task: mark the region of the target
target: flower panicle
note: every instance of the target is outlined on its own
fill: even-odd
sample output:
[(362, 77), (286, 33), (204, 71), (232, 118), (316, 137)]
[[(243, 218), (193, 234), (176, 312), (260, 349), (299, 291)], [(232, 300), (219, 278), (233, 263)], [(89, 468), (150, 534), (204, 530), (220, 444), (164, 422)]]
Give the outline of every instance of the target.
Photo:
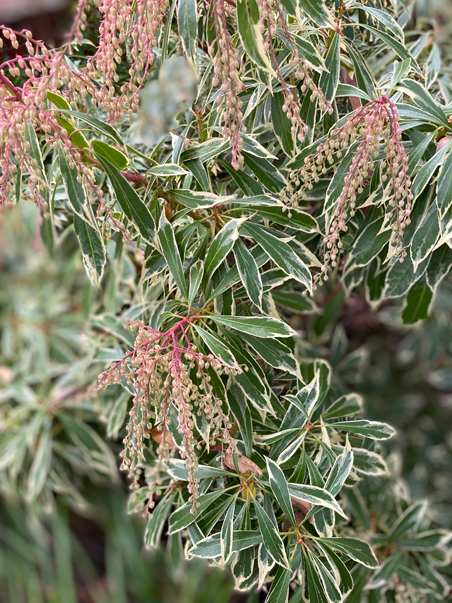
[(242, 155), (243, 143), (241, 132), (245, 133), (246, 129), (243, 123), (242, 102), (238, 95), (243, 88), (240, 78), (242, 67), (237, 49), (233, 43), (227, 27), (227, 21), (228, 11), (225, 0), (215, 0), (215, 9), (213, 13), (216, 36), (216, 40), (210, 46), (208, 50), (214, 65), (214, 72), (213, 83), (215, 87), (221, 85), (217, 101), (218, 105), (217, 112), (223, 124), (222, 132), (224, 139), (230, 141), (232, 153), (232, 164), (235, 169), (242, 169), (244, 160)]
[(385, 95), (379, 99), (368, 103), (356, 111), (342, 127), (334, 129), (329, 133), (327, 140), (319, 145), (316, 152), (306, 157), (301, 168), (291, 173), (289, 185), (282, 193), (282, 200), (286, 205), (296, 207), (300, 201), (306, 198), (306, 190), (310, 190), (346, 150), (356, 145), (349, 169), (344, 179), (344, 186), (335, 207), (329, 228), (324, 239), (326, 248), (324, 265), (319, 276), (325, 278), (328, 264), (336, 265), (341, 247), (340, 233), (348, 231), (347, 220), (354, 215), (358, 197), (364, 190), (375, 169), (375, 163), (379, 160), (381, 144), (384, 143), (384, 159), (381, 163), (382, 179), (388, 204), (386, 215), (392, 226), (391, 244), (394, 253), (402, 261), (406, 254), (401, 243), (405, 228), (410, 222), (411, 206), (413, 195), (411, 191), (411, 180), (408, 173), (408, 158), (402, 142), (402, 133), (395, 104)]
[(296, 90), (295, 85), (289, 86), (281, 71), (274, 49), (274, 38), (279, 27), (290, 50), (291, 54), (289, 65), (293, 72), (295, 79), (302, 82), (300, 91), (304, 94), (309, 88), (311, 92), (310, 99), (311, 103), (318, 99), (320, 111), (327, 111), (331, 114), (333, 110), (330, 102), (326, 100), (322, 90), (317, 86), (309, 73), (306, 62), (300, 58), (298, 48), (289, 30), (287, 20), (282, 6), (278, 0), (256, 0), (259, 12), (259, 19), (258, 26), (261, 32), (265, 37), (264, 48), (270, 54), (281, 88), (284, 99), (282, 109), (292, 124), (291, 129), (293, 139), (302, 143), (308, 131), (308, 127), (301, 118), (301, 107)]
[[(199, 480), (196, 476), (198, 464), (196, 449), (200, 449), (203, 442), (207, 447), (215, 445), (218, 439), (225, 445), (235, 450), (235, 442), (230, 433), (232, 423), (222, 408), (221, 400), (216, 396), (211, 382), (210, 369), (219, 374), (235, 375), (241, 372), (240, 366), (231, 367), (211, 354), (204, 354), (188, 339), (187, 328), (191, 319), (184, 318), (166, 332), (157, 331), (139, 321), (129, 321), (128, 328), (136, 332), (134, 347), (122, 360), (114, 364), (98, 377), (98, 386), (104, 388), (113, 383), (126, 383), (134, 387), (135, 393), (122, 454), (122, 469), (128, 471), (136, 486), (138, 464), (143, 461), (146, 442), (152, 435), (159, 443), (157, 453), (161, 462), (176, 445), (169, 427), (175, 414), (177, 422), (177, 431), (182, 439), (178, 448), (189, 472), (189, 482), (188, 487), (194, 511), (198, 494)], [(209, 425), (208, 436), (204, 429), (200, 441), (196, 433), (197, 417), (202, 417)], [(156, 426), (162, 433), (161, 437), (154, 437)]]

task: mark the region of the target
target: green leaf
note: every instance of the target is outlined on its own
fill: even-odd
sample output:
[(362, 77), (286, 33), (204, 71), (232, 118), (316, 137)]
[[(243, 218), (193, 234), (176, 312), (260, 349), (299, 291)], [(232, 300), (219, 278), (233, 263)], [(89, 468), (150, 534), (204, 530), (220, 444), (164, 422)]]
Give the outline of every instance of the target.
[(96, 155), (103, 157), (120, 170), (124, 169), (128, 165), (129, 161), (126, 155), (112, 146), (104, 142), (99, 141), (95, 140), (91, 144), (93, 150)]
[(85, 191), (82, 185), (77, 181), (78, 170), (70, 167), (63, 151), (60, 151), (58, 156), (60, 169), (64, 185), (69, 202), (74, 212), (73, 220), (75, 232), (78, 238), (82, 254), (82, 259), (88, 275), (94, 284), (99, 285), (103, 272), (106, 260), (106, 255), (103, 241), (90, 207), (87, 201)]
[(361, 396), (355, 393), (350, 393), (340, 398), (334, 402), (328, 407), (327, 411), (323, 413), (323, 419), (326, 421), (331, 419), (340, 418), (357, 413), (362, 409), (363, 400)]
[[(304, 59), (313, 66), (321, 69), (325, 71), (325, 64), (323, 59), (319, 51), (313, 43), (297, 34), (291, 31), (291, 36), (297, 47), (298, 51), (300, 57)], [(287, 42), (283, 32), (278, 30), (277, 33), (278, 37), (284, 42)]]
[(277, 77), (273, 69), (265, 51), (263, 37), (258, 25), (259, 19), (259, 10), (255, 0), (238, 0), (236, 5), (237, 17), (237, 24), (239, 36), (246, 53), (249, 57), (257, 66), (266, 71), (275, 77)]
[(233, 553), (233, 527), (234, 519), (235, 503), (235, 499), (234, 499), (228, 510), (225, 516), (221, 530), (220, 534), (220, 538), (221, 554), (224, 565), (229, 561)]
[(94, 127), (95, 130), (103, 134), (117, 142), (120, 146), (124, 146), (124, 142), (119, 134), (112, 126), (105, 122), (95, 117), (88, 113), (83, 113), (75, 111), (61, 110), (62, 113), (75, 117)]
[(265, 158), (255, 156), (245, 152), (243, 154), (246, 165), (257, 178), (259, 182), (271, 192), (272, 192), (278, 195), (287, 184), (285, 179), (276, 167), (275, 167)]
[(328, 491), (334, 496), (336, 496), (342, 488), (353, 466), (354, 458), (353, 451), (347, 441), (347, 444), (342, 453), (337, 457), (333, 466), (328, 476), (325, 486)]
[(327, 556), (328, 561), (332, 567), (338, 575), (340, 579), (339, 586), (342, 593), (344, 597), (348, 595), (352, 590), (354, 585), (352, 577), (347, 567), (337, 555), (328, 547), (323, 543), (321, 543), (321, 547)]
[(178, 0), (178, 7), (177, 16), (179, 31), (182, 40), (182, 44), (186, 55), (193, 60), (196, 66), (196, 57), (198, 37), (197, 8), (196, 0)]
[(186, 207), (193, 209), (205, 209), (213, 207), (219, 204), (223, 204), (236, 198), (234, 195), (228, 196), (219, 196), (212, 193), (201, 191), (193, 191), (186, 189), (173, 189), (168, 192), (174, 199)]
[[(246, 209), (253, 213), (257, 213), (258, 216), (280, 225), (288, 227), (292, 229), (308, 233), (315, 233), (320, 231), (317, 221), (309, 214), (296, 208), (291, 208), (289, 211), (284, 205), (274, 205), (270, 207), (267, 203), (266, 206), (259, 206), (253, 205)], [(239, 201), (245, 201), (245, 199)]]
[(283, 472), (275, 462), (269, 458), (266, 459), (270, 486), (277, 501), (285, 515), (294, 527), (297, 525), (292, 505), (291, 503), (289, 491), (286, 479)]
[(362, 56), (356, 47), (351, 44), (347, 44), (348, 51), (352, 60), (353, 65), (358, 87), (362, 90), (366, 91), (370, 98), (377, 98), (376, 85), (374, 79)]
[[(336, 91), (339, 81), (340, 59), (340, 42), (341, 38), (339, 34), (335, 33), (328, 50), (325, 60), (325, 66), (328, 71), (323, 71), (320, 77), (319, 84), (319, 88), (322, 90), (327, 101), (332, 102), (335, 97)], [(304, 0), (300, 0), (303, 4)]]
[(238, 364), (233, 355), (226, 345), (215, 336), (198, 325), (194, 325), (195, 330), (197, 331), (214, 356), (218, 358), (224, 362), (224, 363), (233, 368), (237, 368)]
[(432, 158), (423, 165), (414, 179), (412, 186), (412, 191), (415, 198), (419, 197), (429, 182), (434, 173), (438, 167), (443, 161), (447, 152), (449, 152), (451, 147), (451, 143), (447, 143), (441, 150), (434, 154)]
[(365, 475), (385, 475), (388, 473), (388, 469), (384, 461), (380, 455), (372, 451), (367, 450), (364, 448), (354, 448), (354, 468), (356, 471)]
[(164, 212), (162, 212), (159, 225), (158, 236), (162, 250), (164, 256), (175, 281), (186, 299), (188, 296), (187, 287), (182, 263), (179, 250), (177, 246), (175, 235), (171, 224), (167, 220)]
[(306, 431), (303, 431), (280, 453), (277, 459), (277, 463), (282, 465), (290, 459), (299, 449), (303, 443), (307, 433)]
[(308, 502), (312, 504), (331, 509), (346, 519), (347, 517), (343, 510), (330, 492), (317, 486), (295, 484), (290, 482), (288, 485), (291, 497), (301, 501)]
[(380, 588), (388, 584), (389, 581), (392, 576), (397, 570), (403, 558), (403, 552), (397, 549), (388, 556), (370, 578), (368, 586), (372, 590)]
[(220, 230), (213, 240), (208, 249), (204, 265), (205, 278), (208, 280), (224, 260), (233, 247), (235, 242), (238, 238), (239, 234), (238, 229), (243, 220), (244, 219), (232, 219)]
[(260, 531), (267, 550), (269, 554), (274, 560), (278, 564), (287, 569), (290, 570), (290, 566), (287, 557), (284, 545), (277, 528), (266, 512), (256, 499), (254, 499), (254, 505), (258, 521)]
[(373, 439), (386, 439), (392, 437), (396, 433), (394, 429), (388, 425), (384, 423), (374, 421), (362, 420), (355, 420), (351, 421), (346, 421), (331, 423), (327, 425), (334, 428), (334, 429), (346, 431), (363, 437), (367, 437)]
[(219, 490), (214, 492), (210, 492), (202, 495), (197, 499), (196, 508), (196, 516), (192, 512), (193, 502), (187, 502), (173, 512), (169, 519), (169, 534), (173, 534), (186, 528), (201, 517), (201, 516), (218, 498), (224, 494), (224, 490)]
[(333, 574), (324, 564), (318, 556), (311, 551), (310, 552), (310, 558), (317, 573), (329, 603), (339, 603), (344, 600), (342, 594), (340, 591)]
[[(221, 537), (220, 532), (214, 535), (198, 541), (189, 551), (190, 556), (205, 558), (215, 558), (221, 556)], [(238, 530), (233, 532), (233, 538), (232, 551), (237, 552), (258, 545), (262, 543), (262, 536), (259, 532), (248, 530)]]
[(76, 127), (67, 119), (58, 115), (54, 116), (54, 118), (58, 123), (61, 126), (65, 129), (72, 143), (76, 145), (79, 149), (85, 149), (89, 147), (89, 144), (82, 132), (76, 131)]
[(309, 418), (319, 398), (320, 388), (319, 377), (319, 373), (317, 372), (313, 379), (295, 395), (288, 395), (287, 398), (293, 405), (297, 407), (304, 417)]
[(302, 314), (315, 312), (316, 308), (313, 301), (310, 297), (304, 295), (300, 292), (296, 291), (281, 290), (272, 290), (272, 297), (276, 304)]
[(354, 86), (346, 84), (339, 83), (337, 87), (335, 97), (343, 97), (354, 96), (366, 100), (366, 102), (370, 102), (371, 100), (367, 93)]
[(386, 28), (397, 38), (403, 43), (404, 41), (404, 36), (403, 31), (399, 24), (395, 20), (388, 12), (375, 8), (363, 4), (353, 3), (350, 6), (350, 8), (356, 8), (361, 10), (369, 14), (382, 24)]
[(156, 176), (165, 178), (168, 177), (185, 175), (190, 172), (176, 164), (172, 163), (167, 163), (151, 167), (148, 171), (149, 174)]
[(70, 168), (69, 163), (63, 150), (59, 150), (58, 155), (58, 160), (63, 183), (67, 196), (69, 204), (73, 212), (83, 220), (87, 221), (92, 227), (96, 227), (96, 222), (83, 185), (78, 182), (77, 177), (79, 173), (77, 168)]
[(450, 270), (452, 266), (452, 249), (446, 244), (441, 246), (433, 252), (428, 265), (426, 273), (426, 280), (431, 290), (434, 291), (437, 286)]
[(320, 27), (332, 27), (333, 22), (330, 13), (329, 13), (323, 0), (298, 0), (298, 4), (301, 11), (307, 15), (311, 19)]
[[(169, 474), (174, 480), (188, 481), (189, 477), (189, 471), (186, 467), (185, 461), (181, 459), (169, 459), (164, 461)], [(223, 477), (233, 477), (235, 474), (223, 469), (209, 465), (198, 465), (197, 472), (197, 476), (200, 480), (205, 479)]]
[(295, 148), (294, 139), (291, 130), (291, 122), (282, 108), (285, 101), (284, 97), (282, 93), (275, 93), (271, 98), (271, 113), (273, 130), (283, 150), (288, 156), (292, 156)]
[(204, 142), (203, 143), (183, 151), (180, 156), (180, 162), (183, 163), (188, 160), (193, 160), (198, 159), (203, 162), (205, 162), (217, 156), (228, 149), (229, 145), (228, 141), (224, 141), (222, 137), (220, 138), (213, 138)]
[(160, 541), (164, 526), (170, 512), (176, 493), (175, 491), (170, 491), (162, 498), (152, 513), (152, 515), (148, 521), (146, 526), (144, 540), (146, 548), (156, 548), (161, 544)]
[(436, 200), (440, 217), (444, 216), (452, 205), (452, 151), (447, 156), (443, 164), (442, 169), (439, 175), (437, 189), (437, 198)]
[(48, 430), (43, 430), (40, 437), (39, 443), (33, 457), (33, 461), (30, 468), (27, 482), (26, 501), (29, 503), (33, 503), (41, 493), (44, 488), (51, 465), (52, 459), (52, 439)]
[(403, 295), (408, 292), (410, 288), (423, 274), (425, 272), (427, 261), (420, 264), (416, 269), (410, 257), (407, 255), (401, 263), (399, 259), (395, 260), (388, 272), (386, 278), (384, 291), (383, 295), (385, 298), (396, 297)]
[(423, 217), (414, 234), (413, 237), (410, 249), (410, 255), (415, 268), (417, 268), (418, 264), (423, 261), (426, 257), (430, 255), (438, 239), (440, 232), (440, 227), (438, 217), (438, 208), (435, 201), (433, 202), (429, 209)]
[(234, 253), (240, 278), (244, 286), (251, 301), (259, 308), (261, 308), (263, 291), (262, 282), (259, 269), (254, 258), (241, 239), (237, 239), (234, 245)]
[(271, 317), (251, 316), (223, 316), (211, 315), (209, 318), (214, 322), (253, 336), (262, 338), (287, 337), (293, 336), (294, 332), (289, 325), (282, 321)]
[(393, 525), (390, 533), (386, 539), (390, 542), (395, 542), (407, 534), (415, 530), (423, 519), (426, 508), (426, 501), (417, 501), (409, 506), (396, 521)]
[(398, 546), (404, 550), (425, 552), (423, 551), (434, 551), (444, 546), (450, 541), (452, 534), (443, 530), (430, 530), (415, 535), (410, 538), (398, 539)]
[(441, 107), (432, 97), (427, 90), (423, 87), (421, 83), (411, 79), (405, 79), (400, 83), (400, 87), (404, 88), (404, 92), (412, 96), (415, 103), (433, 116), (448, 129), (450, 126), (447, 117)]
[(246, 456), (252, 456), (253, 440), (253, 428), (251, 414), (241, 389), (237, 385), (233, 383), (227, 391), (227, 399), (230, 410), (238, 425), (244, 443)]
[(83, 263), (86, 269), (88, 275), (92, 282), (98, 287), (102, 278), (106, 259), (106, 254), (102, 238), (98, 229), (93, 227), (77, 215), (74, 215), (74, 229), (79, 241), (82, 254)]
[(411, 59), (406, 59), (402, 61), (394, 61), (394, 67), (393, 74), (391, 82), (391, 88), (394, 88), (400, 81), (402, 79), (406, 76), (410, 69), (411, 65)]
[(265, 374), (259, 365), (243, 346), (240, 340), (227, 331), (224, 336), (227, 341), (228, 345), (240, 366), (244, 367), (248, 366), (249, 370), (235, 375), (234, 378), (250, 402), (258, 409), (260, 413), (269, 413), (275, 415), (270, 400), (270, 388), (266, 379)]
[(344, 275), (357, 268), (363, 267), (369, 264), (380, 252), (390, 239), (391, 233), (391, 229), (382, 230), (384, 223), (384, 218), (383, 216), (365, 225), (357, 237), (348, 253), (347, 260), (344, 267)]
[(96, 155), (97, 159), (99, 160), (108, 176), (116, 194), (117, 200), (127, 218), (134, 223), (139, 233), (146, 242), (152, 245), (155, 232), (155, 223), (149, 211), (132, 187), (118, 169), (104, 157), (100, 155)]
[(407, 296), (406, 303), (402, 313), (402, 319), (405, 324), (413, 324), (419, 321), (428, 318), (429, 309), (432, 300), (433, 294), (427, 283), (423, 278), (412, 286)]
[(344, 554), (348, 555), (353, 560), (369, 568), (374, 568), (378, 566), (378, 562), (371, 547), (367, 543), (357, 539), (351, 538), (330, 538), (321, 537), (314, 539), (321, 544), (325, 544), (335, 550), (337, 550)]
[(288, 570), (283, 567), (279, 567), (273, 580), (271, 587), (267, 596), (264, 603), (287, 603), (289, 594), (289, 589), (292, 572)]
[(398, 55), (401, 60), (411, 59), (413, 66), (417, 66), (416, 62), (414, 59), (405, 47), (396, 37), (392, 36), (386, 32), (377, 29), (364, 23), (360, 23), (360, 27), (362, 27), (373, 33), (377, 40), (381, 40)]
[(189, 291), (188, 300), (189, 306), (191, 306), (198, 293), (200, 285), (202, 281), (204, 273), (204, 262), (199, 259), (192, 265), (190, 269), (189, 280)]
[(255, 352), (266, 362), (275, 368), (288, 372), (301, 379), (299, 366), (291, 350), (287, 345), (275, 338), (267, 339), (253, 337), (241, 331), (241, 338), (252, 347)]
[(65, 98), (58, 94), (50, 91), (47, 92), (47, 97), (57, 108), (70, 111), (71, 108), (69, 104)]
[(277, 266), (287, 274), (295, 279), (305, 285), (310, 292), (312, 291), (312, 277), (308, 268), (299, 258), (288, 244), (275, 236), (260, 226), (250, 222), (246, 222), (242, 228), (244, 232), (253, 238), (270, 257)]

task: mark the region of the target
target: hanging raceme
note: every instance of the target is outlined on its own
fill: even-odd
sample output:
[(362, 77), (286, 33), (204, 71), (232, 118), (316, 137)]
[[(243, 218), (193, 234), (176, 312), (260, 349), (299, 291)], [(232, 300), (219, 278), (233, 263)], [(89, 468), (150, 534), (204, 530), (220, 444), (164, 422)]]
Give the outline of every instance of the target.
[(329, 133), (326, 141), (319, 144), (316, 151), (305, 158), (303, 167), (290, 173), (290, 183), (281, 196), (284, 203), (295, 208), (306, 196), (306, 189), (310, 190), (336, 161), (349, 149), (353, 147), (353, 158), (344, 179), (344, 186), (335, 208), (329, 229), (324, 240), (326, 248), (321, 276), (325, 276), (330, 260), (333, 267), (336, 263), (342, 244), (339, 233), (348, 231), (347, 220), (355, 215), (357, 197), (362, 194), (379, 162), (380, 148), (384, 143), (384, 159), (381, 163), (382, 176), (388, 208), (385, 213), (393, 231), (390, 242), (394, 248), (394, 252), (402, 262), (408, 251), (403, 249), (402, 240), (405, 228), (410, 222), (412, 197), (411, 180), (408, 174), (408, 158), (402, 142), (402, 133), (396, 106), (386, 95), (361, 107), (340, 128), (333, 128)]
[(124, 381), (135, 389), (134, 404), (129, 414), (130, 418), (124, 443), (121, 469), (129, 471), (129, 475), (133, 477), (135, 486), (139, 476), (138, 465), (145, 460), (144, 451), (153, 427), (162, 432), (158, 453), (162, 459), (176, 448), (169, 428), (172, 415), (176, 414), (178, 432), (182, 437), (178, 447), (189, 473), (189, 491), (195, 513), (198, 495), (199, 479), (197, 475), (198, 460), (196, 449), (202, 447), (195, 433), (197, 421), (195, 414), (209, 425), (205, 430), (198, 430), (208, 448), (220, 441), (225, 450), (235, 451), (235, 442), (230, 433), (232, 426), (231, 420), (223, 411), (221, 401), (213, 392), (209, 368), (218, 375), (237, 375), (242, 371), (236, 363), (229, 365), (219, 358), (199, 352), (196, 345), (190, 342), (187, 331), (197, 316), (180, 319), (171, 329), (163, 333), (155, 330), (139, 321), (129, 322), (127, 328), (137, 332), (134, 349), (126, 354), (124, 358), (99, 376), (98, 385), (103, 388), (114, 383), (120, 384)]

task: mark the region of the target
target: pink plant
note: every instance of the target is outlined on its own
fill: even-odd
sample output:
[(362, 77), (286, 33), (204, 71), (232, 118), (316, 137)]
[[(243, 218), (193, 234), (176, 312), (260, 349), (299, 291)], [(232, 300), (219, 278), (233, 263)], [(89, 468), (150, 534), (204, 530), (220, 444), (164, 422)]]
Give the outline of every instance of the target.
[(213, 86), (217, 86), (222, 82), (218, 98), (218, 106), (217, 111), (223, 123), (223, 135), (225, 140), (229, 139), (232, 151), (232, 164), (235, 169), (243, 168), (243, 159), (242, 155), (243, 143), (240, 133), (246, 131), (242, 123), (242, 102), (238, 96), (239, 92), (244, 88), (240, 80), (241, 65), (237, 49), (233, 44), (227, 28), (227, 10), (225, 0), (215, 0), (215, 7), (213, 13), (216, 35), (216, 39), (210, 46), (208, 50), (214, 64), (214, 71)]
[(239, 367), (231, 367), (211, 354), (206, 355), (198, 351), (196, 346), (190, 342), (187, 331), (195, 317), (187, 317), (182, 319), (166, 332), (161, 332), (144, 325), (141, 321), (129, 322), (128, 329), (137, 331), (134, 349), (126, 354), (124, 358), (99, 376), (98, 386), (104, 388), (113, 383), (120, 383), (124, 380), (135, 388), (134, 404), (129, 414), (130, 418), (124, 443), (123, 459), (121, 468), (137, 479), (137, 466), (144, 458), (145, 445), (153, 429), (151, 421), (163, 432), (159, 439), (158, 455), (162, 460), (175, 445), (168, 428), (171, 423), (171, 414), (177, 413), (178, 433), (183, 437), (179, 449), (189, 471), (189, 488), (194, 513), (198, 492), (199, 480), (196, 476), (198, 464), (196, 448), (201, 449), (202, 444), (194, 433), (197, 426), (197, 416), (207, 427), (198, 429), (204, 443), (208, 448), (215, 445), (217, 440), (235, 450), (235, 442), (230, 433), (233, 424), (223, 410), (221, 401), (214, 393), (211, 383), (210, 368), (217, 374), (233, 375), (242, 372)]
[(329, 133), (327, 140), (319, 145), (316, 152), (305, 158), (303, 167), (290, 175), (290, 183), (281, 198), (288, 206), (297, 206), (299, 201), (306, 197), (306, 189), (311, 190), (313, 186), (334, 162), (334, 156), (340, 158), (343, 152), (358, 141), (349, 170), (344, 179), (344, 186), (335, 207), (331, 223), (324, 240), (327, 250), (325, 254), (325, 262), (320, 275), (325, 276), (329, 261), (335, 267), (341, 246), (340, 232), (347, 232), (347, 219), (355, 214), (357, 197), (362, 193), (375, 168), (375, 164), (378, 160), (381, 144), (384, 143), (384, 151), (385, 157), (381, 165), (385, 196), (389, 199), (387, 217), (391, 222), (393, 232), (391, 238), (394, 253), (403, 261), (406, 254), (402, 242), (405, 227), (410, 223), (411, 205), (413, 198), (411, 190), (411, 181), (407, 171), (408, 159), (402, 143), (402, 133), (395, 104), (386, 96), (368, 103), (356, 111), (342, 127), (334, 129)]

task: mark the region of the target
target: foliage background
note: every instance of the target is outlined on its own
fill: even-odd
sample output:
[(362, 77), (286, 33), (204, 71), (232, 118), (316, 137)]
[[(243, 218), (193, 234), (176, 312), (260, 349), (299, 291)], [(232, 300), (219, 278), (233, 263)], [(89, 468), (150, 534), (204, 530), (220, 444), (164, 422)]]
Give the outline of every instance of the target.
[[(77, 466), (71, 467), (80, 497), (75, 496), (68, 485), (61, 486), (57, 506), (52, 509), (24, 503), (31, 491), (26, 479), (16, 488), (4, 471), (7, 460), (0, 458), (0, 601), (32, 602), (87, 601), (121, 603), (127, 601), (223, 602), (239, 600), (243, 595), (233, 595), (233, 583), (224, 573), (208, 570), (201, 561), (187, 565), (171, 556), (171, 549), (151, 555), (142, 551), (143, 522), (120, 511), (126, 507), (127, 484), (114, 467), (119, 449), (114, 426), (105, 423), (105, 407), (97, 403), (74, 406), (70, 400), (70, 411), (102, 437), (109, 432), (109, 444), (102, 453), (113, 460), (109, 475), (97, 475), (94, 465), (84, 476)], [(452, 528), (452, 440), (451, 436), (452, 384), (452, 281), (449, 276), (440, 287), (430, 319), (413, 328), (401, 327), (395, 317), (397, 310), (390, 302), (372, 313), (363, 295), (356, 293), (345, 302), (339, 289), (325, 294), (322, 317), (296, 316), (314, 344), (329, 358), (338, 381), (365, 395), (366, 418), (386, 421), (395, 427), (399, 434), (385, 446), (390, 453), (391, 469), (409, 486), (415, 498), (428, 497), (430, 515), (447, 528)], [(52, 257), (39, 239), (32, 205), (24, 204), (0, 214), (0, 321), (1, 335), (0, 364), (0, 438), (4, 428), (2, 408), (13, 400), (20, 409), (15, 427), (19, 430), (24, 414), (31, 422), (38, 408), (56, 404), (60, 413), (65, 411), (67, 368), (81, 385), (93, 380), (84, 363), (89, 337), (87, 318), (92, 308), (106, 301), (98, 299), (86, 277), (74, 235), (70, 233)], [(426, 3), (418, 0), (416, 18), (438, 28), (436, 40), (441, 46), (446, 66), (452, 62), (452, 50), (447, 41), (452, 31), (449, 3)], [(58, 426), (53, 425), (52, 437), (60, 437)], [(249, 603), (259, 600), (256, 595), (248, 596)]]

